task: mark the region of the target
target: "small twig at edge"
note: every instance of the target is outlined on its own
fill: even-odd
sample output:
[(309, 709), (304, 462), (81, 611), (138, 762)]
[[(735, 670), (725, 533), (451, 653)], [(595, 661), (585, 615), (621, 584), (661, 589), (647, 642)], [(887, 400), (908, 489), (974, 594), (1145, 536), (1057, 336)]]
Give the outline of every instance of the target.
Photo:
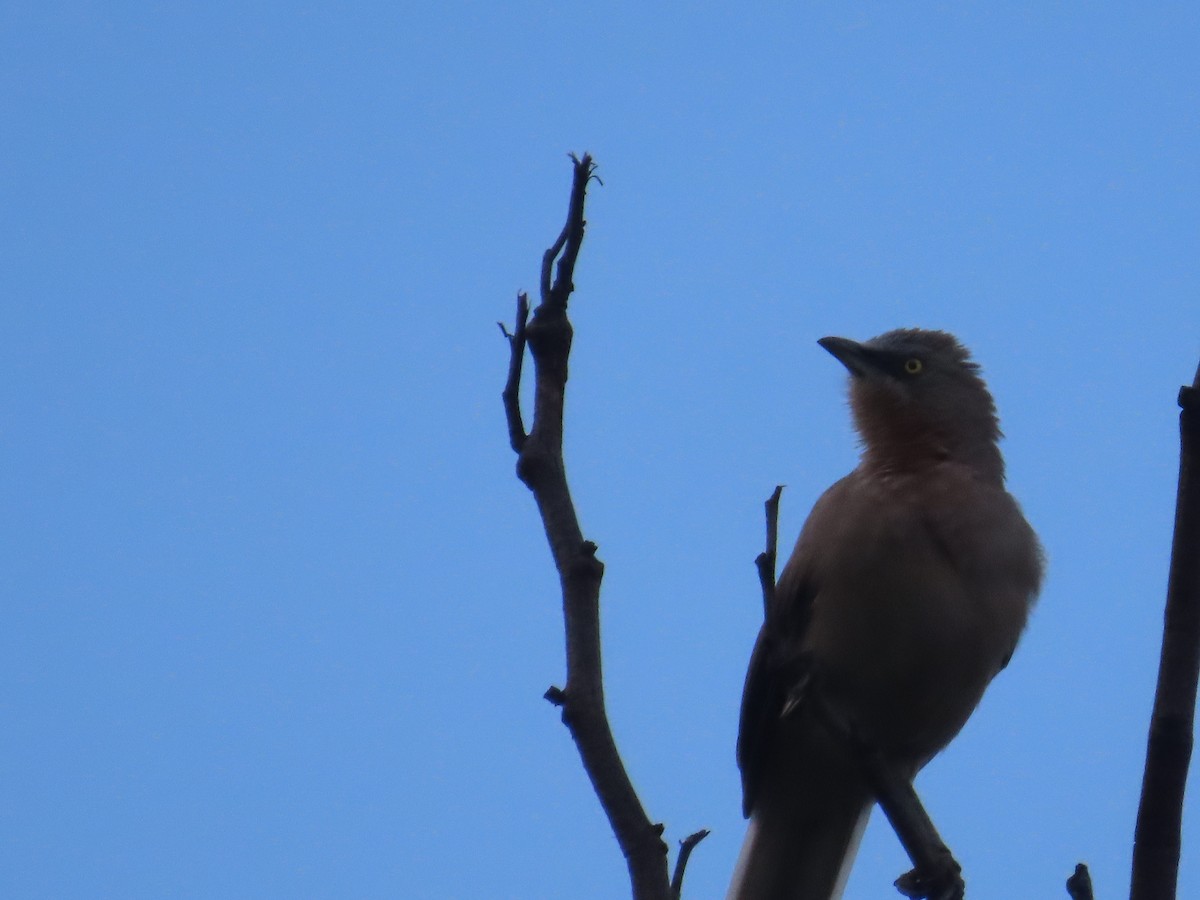
[(783, 485), (777, 485), (772, 494), (765, 503), (766, 523), (766, 548), (755, 560), (762, 589), (764, 618), (768, 617), (774, 604), (778, 540), (777, 536), (779, 507)]
[(673, 900), (680, 900), (682, 893), (682, 889), (685, 870), (692, 851), (700, 842), (710, 834), (709, 829), (700, 829), (679, 842), (680, 848), (673, 874), (671, 885), (671, 893)]

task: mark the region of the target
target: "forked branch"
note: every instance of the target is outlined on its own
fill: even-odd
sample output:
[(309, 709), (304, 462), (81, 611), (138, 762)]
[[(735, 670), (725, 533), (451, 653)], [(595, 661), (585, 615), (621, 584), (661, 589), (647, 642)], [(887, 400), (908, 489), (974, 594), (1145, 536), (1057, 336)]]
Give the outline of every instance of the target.
[[(650, 822), (626, 772), (611, 733), (604, 702), (599, 617), (599, 595), (604, 566), (596, 557), (596, 544), (584, 540), (567, 483), (562, 451), (564, 398), (573, 332), (566, 312), (573, 285), (574, 268), (585, 232), (584, 206), (588, 184), (595, 176), (594, 162), (588, 154), (576, 158), (567, 219), (561, 233), (543, 256), (540, 278), (540, 302), (529, 320), (528, 299), (522, 294), (518, 299), (516, 325), (512, 333), (501, 327), (510, 344), (511, 357), (503, 397), (510, 442), (517, 455), (517, 476), (530, 488), (537, 504), (561, 583), (566, 636), (567, 679), (564, 687), (551, 687), (544, 696), (562, 709), (562, 717), (576, 744), (584, 766), (627, 862), (635, 900), (669, 900), (671, 893), (662, 826)], [(525, 433), (519, 398), (522, 361), (527, 345), (535, 367), (532, 427)]]

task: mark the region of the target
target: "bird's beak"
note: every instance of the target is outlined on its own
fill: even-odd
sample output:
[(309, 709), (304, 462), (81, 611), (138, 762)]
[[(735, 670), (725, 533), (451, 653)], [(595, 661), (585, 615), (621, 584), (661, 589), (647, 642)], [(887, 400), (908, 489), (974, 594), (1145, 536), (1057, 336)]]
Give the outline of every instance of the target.
[(871, 352), (868, 348), (857, 342), (844, 338), (831, 336), (820, 339), (817, 343), (843, 364), (853, 376), (863, 376), (878, 368)]

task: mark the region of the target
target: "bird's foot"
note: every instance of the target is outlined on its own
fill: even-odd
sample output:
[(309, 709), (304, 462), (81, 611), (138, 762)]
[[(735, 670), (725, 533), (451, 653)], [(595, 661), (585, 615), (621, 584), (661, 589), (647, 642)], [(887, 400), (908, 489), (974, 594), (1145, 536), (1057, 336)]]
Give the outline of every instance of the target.
[(961, 876), (961, 868), (952, 857), (947, 856), (934, 870), (922, 870), (914, 869), (906, 873), (896, 880), (895, 885), (899, 892), (912, 900), (963, 900), (965, 891), (965, 883)]

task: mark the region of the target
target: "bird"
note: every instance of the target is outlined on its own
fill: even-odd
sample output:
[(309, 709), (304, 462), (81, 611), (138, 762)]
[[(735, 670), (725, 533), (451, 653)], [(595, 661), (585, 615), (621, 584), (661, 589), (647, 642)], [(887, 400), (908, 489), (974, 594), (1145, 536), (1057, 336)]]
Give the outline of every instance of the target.
[(829, 336), (817, 342), (848, 370), (850, 407), (862, 448), (857, 468), (827, 489), (815, 503), (781, 574), (751, 655), (742, 698), (737, 749), (747, 830), (726, 900), (835, 900), (841, 896), (874, 800), (844, 738), (849, 733), (909, 781), (961, 730), (994, 676), (1008, 664), (1041, 587), (1045, 558), (1038, 538), (1007, 488), (996, 407), (971, 353), (951, 333), (904, 327), (863, 342)]

